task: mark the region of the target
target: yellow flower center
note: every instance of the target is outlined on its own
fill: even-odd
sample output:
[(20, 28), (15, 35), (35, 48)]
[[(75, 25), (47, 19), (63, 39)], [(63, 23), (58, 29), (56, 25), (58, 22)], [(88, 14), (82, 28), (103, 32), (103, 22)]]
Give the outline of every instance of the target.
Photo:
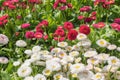
[(46, 70), (45, 72), (47, 76), (48, 75), (50, 74), (50, 70)]
[(76, 64), (75, 68), (78, 69), (81, 67), (77, 65)]
[(77, 74), (72, 74), (72, 77), (77, 77)]
[(61, 75), (57, 75), (56, 78), (59, 79), (61, 78)]
[(80, 35), (80, 38), (83, 38), (83, 35)]
[(26, 72), (25, 68), (23, 71), (22, 69), (22, 73)]
[(95, 60), (93, 59), (90, 61), (93, 63), (95, 63)]
[(114, 58), (111, 62), (113, 63), (113, 64), (117, 62)]
[(100, 75), (96, 75), (96, 78), (99, 79), (102, 77)]
[(100, 44), (103, 45), (104, 45), (104, 41), (100, 41)]
[(60, 53), (60, 57), (61, 55), (63, 58), (64, 54), (65, 53)]

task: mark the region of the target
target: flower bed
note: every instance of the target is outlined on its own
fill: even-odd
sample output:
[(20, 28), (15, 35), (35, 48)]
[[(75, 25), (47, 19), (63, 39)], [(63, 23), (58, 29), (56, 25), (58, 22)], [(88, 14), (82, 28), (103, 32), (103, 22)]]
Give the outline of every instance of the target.
[(0, 80), (120, 80), (120, 38), (120, 9), (120, 0), (1, 0), (0, 3), (0, 61)]

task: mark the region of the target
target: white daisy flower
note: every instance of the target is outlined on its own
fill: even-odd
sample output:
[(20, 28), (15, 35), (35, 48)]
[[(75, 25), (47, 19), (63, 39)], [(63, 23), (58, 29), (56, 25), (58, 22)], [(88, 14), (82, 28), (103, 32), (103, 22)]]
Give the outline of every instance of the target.
[(32, 68), (28, 66), (23, 66), (25, 67), (20, 67), (17, 72), (18, 76), (21, 77), (25, 77), (30, 75), (32, 71)]
[(103, 67), (103, 72), (115, 72), (120, 68), (118, 66), (114, 66), (108, 65)]
[(58, 73), (59, 74), (55, 74), (54, 76), (54, 80), (59, 80), (64, 77), (62, 76), (64, 75), (62, 75)]
[(24, 53), (28, 55), (32, 55), (32, 53), (33, 55), (32, 50), (25, 50)]
[(71, 56), (66, 56), (62, 58), (64, 59), (62, 60), (64, 60), (68, 62), (73, 62), (74, 60), (75, 59)]
[(33, 61), (37, 61), (40, 60), (40, 55), (36, 53), (34, 53), (31, 57), (31, 58)]
[(97, 73), (92, 77), (93, 79), (94, 80), (105, 80), (105, 78), (103, 74), (101, 73)]
[(94, 66), (92, 64), (88, 64), (87, 66), (86, 64), (86, 70), (93, 70)]
[(108, 59), (110, 55), (109, 54), (101, 53), (93, 57), (101, 61), (104, 61), (108, 60)]
[(19, 66), (21, 62), (19, 61), (15, 61), (14, 63), (13, 61), (13, 66)]
[(86, 39), (77, 43), (77, 46), (81, 46), (87, 48), (91, 46), (91, 41), (88, 39)]
[(83, 71), (79, 73), (78, 72), (78, 76), (79, 80), (92, 80), (92, 76), (94, 75), (92, 71), (86, 70)]
[(36, 61), (34, 64), (34, 65), (45, 66), (47, 64), (43, 61)]
[(108, 43), (106, 40), (102, 39), (101, 39), (96, 42), (98, 46), (103, 47), (107, 47)]
[(75, 58), (75, 63), (79, 63), (82, 59), (79, 57), (77, 58)]
[(76, 51), (80, 51), (81, 50), (80, 46), (76, 45), (73, 45), (72, 49)]
[(58, 56), (58, 57), (62, 58), (66, 56), (67, 54), (62, 50), (57, 54)]
[(85, 34), (81, 33), (77, 35), (77, 39), (80, 40), (85, 40), (87, 37)]
[(120, 61), (117, 57), (113, 56), (111, 56), (110, 58), (109, 56), (108, 63), (109, 65), (118, 66), (120, 66)]
[(69, 52), (72, 51), (73, 48), (70, 46), (66, 46), (65, 49), (66, 50)]
[(60, 60), (61, 65), (66, 65), (67, 64), (67, 60), (66, 62), (63, 58), (62, 60)]
[(94, 58), (91, 58), (87, 60), (88, 65), (89, 64), (98, 65), (100, 61), (99, 60)]
[(9, 40), (7, 36), (3, 34), (0, 34), (0, 45), (4, 45), (8, 44)]
[(95, 72), (102, 72), (102, 69), (98, 67), (94, 67)]
[(35, 46), (32, 48), (32, 52), (35, 53), (39, 52), (41, 49), (41, 47), (39, 46)]
[(120, 53), (120, 47), (117, 47), (117, 51), (119, 51)]
[(48, 69), (44, 69), (42, 73), (44, 74), (42, 75), (49, 76), (50, 76), (52, 72), (52, 71)]
[(23, 79), (25, 80), (34, 80), (33, 76), (28, 76)]
[(64, 48), (69, 45), (68, 44), (67, 42), (59, 42), (57, 45), (60, 47)]
[(114, 50), (118, 47), (116, 45), (112, 44), (110, 45), (109, 46), (108, 44), (107, 49), (112, 50)]
[(20, 40), (16, 41), (16, 46), (21, 47), (26, 47), (27, 45), (27, 43), (23, 40)]
[(79, 54), (79, 52), (77, 51), (73, 51), (68, 54), (73, 57), (77, 57)]
[(46, 69), (48, 69), (52, 71), (59, 71), (61, 69), (61, 65), (59, 63), (52, 60), (48, 61), (46, 61)]
[(54, 54), (56, 54), (60, 52), (61, 50), (61, 48), (53, 48), (51, 51), (52, 54), (56, 53)]
[(73, 73), (78, 73), (84, 70), (85, 70), (85, 66), (84, 65), (80, 63), (77, 63), (70, 66), (70, 72)]
[(93, 57), (98, 54), (97, 53), (96, 51), (88, 51), (83, 54), (85, 58), (86, 57)]
[(53, 56), (51, 55), (44, 55), (43, 57), (45, 58), (42, 60), (48, 60), (53, 59)]
[(34, 80), (47, 80), (45, 76), (41, 74), (37, 74), (36, 76), (35, 74)]
[(0, 57), (0, 63), (3, 64), (7, 64), (9, 62), (8, 58), (4, 57)]
[(39, 52), (39, 54), (46, 55), (50, 54), (49, 53), (49, 51), (45, 50), (43, 50)]

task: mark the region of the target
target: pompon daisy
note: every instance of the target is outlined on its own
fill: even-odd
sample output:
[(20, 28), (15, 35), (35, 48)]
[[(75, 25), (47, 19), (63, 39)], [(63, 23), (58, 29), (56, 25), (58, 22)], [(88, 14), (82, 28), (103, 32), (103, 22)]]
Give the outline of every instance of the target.
[(91, 58), (87, 60), (88, 65), (89, 64), (97, 65), (101, 62), (97, 59), (95, 58)]
[(64, 59), (62, 60), (64, 60), (68, 62), (73, 62), (74, 60), (75, 59), (71, 56), (66, 56), (62, 58)]
[(112, 56), (108, 58), (108, 64), (114, 66), (120, 66), (120, 61), (117, 57), (113, 56)]
[(54, 80), (59, 80), (64, 77), (63, 76), (63, 75), (58, 73), (54, 75)]
[(73, 51), (68, 54), (73, 57), (77, 57), (79, 54), (79, 52), (77, 51)]
[(79, 58), (75, 58), (75, 63), (77, 63), (81, 62), (82, 58), (81, 60), (81, 57), (77, 57)]
[(59, 71), (61, 68), (61, 66), (58, 62), (51, 60), (50, 61), (46, 61), (46, 69), (48, 69), (52, 71)]
[(68, 44), (67, 42), (59, 42), (57, 45), (60, 47), (64, 48), (69, 45)]
[(35, 74), (34, 80), (47, 80), (45, 76), (41, 74), (37, 74), (36, 76)]
[(87, 48), (91, 46), (91, 41), (89, 39), (85, 39), (85, 40), (79, 42), (78, 41), (77, 46), (81, 47), (80, 46)]
[(60, 60), (61, 65), (66, 65), (67, 64), (67, 60), (66, 62), (63, 58), (62, 60)]
[(79, 73), (78, 72), (78, 76), (79, 80), (92, 80), (92, 76), (94, 75), (92, 71), (86, 70), (83, 71)]
[(32, 71), (32, 68), (28, 66), (23, 66), (25, 67), (20, 67), (17, 72), (18, 76), (21, 77), (25, 77), (30, 75)]
[(42, 50), (38, 53), (44, 55), (48, 55), (49, 53), (50, 52), (46, 50)]
[(58, 57), (62, 58), (66, 56), (67, 55), (62, 49), (57, 55)]
[(96, 42), (98, 46), (103, 47), (107, 47), (108, 43), (106, 40), (102, 39), (101, 39)]
[(98, 53), (95, 51), (88, 51), (84, 53), (84, 57), (93, 57), (97, 55)]
[(107, 65), (105, 66), (104, 66), (102, 71), (105, 72), (115, 72), (120, 68), (117, 66)]
[(32, 53), (32, 50), (28, 49), (29, 50), (25, 50), (24, 53), (28, 55), (32, 55), (33, 51)]
[(13, 66), (19, 66), (21, 62), (19, 61), (15, 61), (14, 63), (13, 61)]
[(112, 44), (110, 45), (109, 46), (108, 44), (107, 49), (112, 50), (114, 50), (118, 47), (116, 45)]
[(102, 69), (98, 67), (94, 67), (95, 72), (102, 72)]
[(35, 53), (31, 56), (31, 60), (35, 61), (40, 60), (40, 55), (36, 53)]
[(105, 80), (105, 75), (104, 77), (103, 73), (97, 73), (91, 78), (94, 80)]
[(117, 51), (119, 51), (120, 53), (120, 47), (117, 47)]
[(105, 61), (108, 60), (108, 59), (110, 55), (105, 53), (101, 53), (93, 57), (101, 61)]
[(72, 49), (76, 51), (80, 51), (81, 50), (80, 46), (76, 45), (73, 45)]
[(3, 34), (0, 34), (0, 45), (4, 45), (8, 44), (9, 40), (7, 36)]
[(45, 61), (35, 61), (37, 62), (33, 63), (34, 65), (45, 66), (46, 65)]
[(88, 64), (87, 66), (86, 64), (86, 70), (93, 70), (94, 66), (92, 64)]
[(39, 52), (41, 49), (41, 47), (39, 46), (35, 46), (32, 48), (32, 52), (35, 53)]
[(81, 33), (77, 35), (77, 39), (80, 40), (85, 40), (87, 37), (85, 34)]
[(69, 52), (73, 50), (74, 49), (70, 46), (66, 46), (65, 49), (66, 50)]
[(34, 80), (33, 76), (28, 76), (23, 79), (25, 80)]
[(49, 60), (53, 58), (53, 56), (51, 55), (43, 55), (43, 59), (41, 56), (41, 60)]
[(53, 48), (51, 51), (52, 54), (56, 54), (60, 52), (61, 50), (61, 48)]
[(73, 73), (78, 73), (84, 70), (85, 70), (85, 68), (84, 64), (78, 63), (71, 65), (70, 68), (70, 72)]
[(16, 41), (16, 46), (21, 47), (26, 47), (27, 45), (27, 43), (23, 40), (20, 40)]
[(44, 74), (42, 75), (49, 76), (50, 76), (52, 72), (52, 71), (48, 69), (44, 69), (42, 73)]
[(7, 64), (9, 62), (8, 58), (3, 56), (3, 58), (1, 55), (0, 60), (0, 64)]

